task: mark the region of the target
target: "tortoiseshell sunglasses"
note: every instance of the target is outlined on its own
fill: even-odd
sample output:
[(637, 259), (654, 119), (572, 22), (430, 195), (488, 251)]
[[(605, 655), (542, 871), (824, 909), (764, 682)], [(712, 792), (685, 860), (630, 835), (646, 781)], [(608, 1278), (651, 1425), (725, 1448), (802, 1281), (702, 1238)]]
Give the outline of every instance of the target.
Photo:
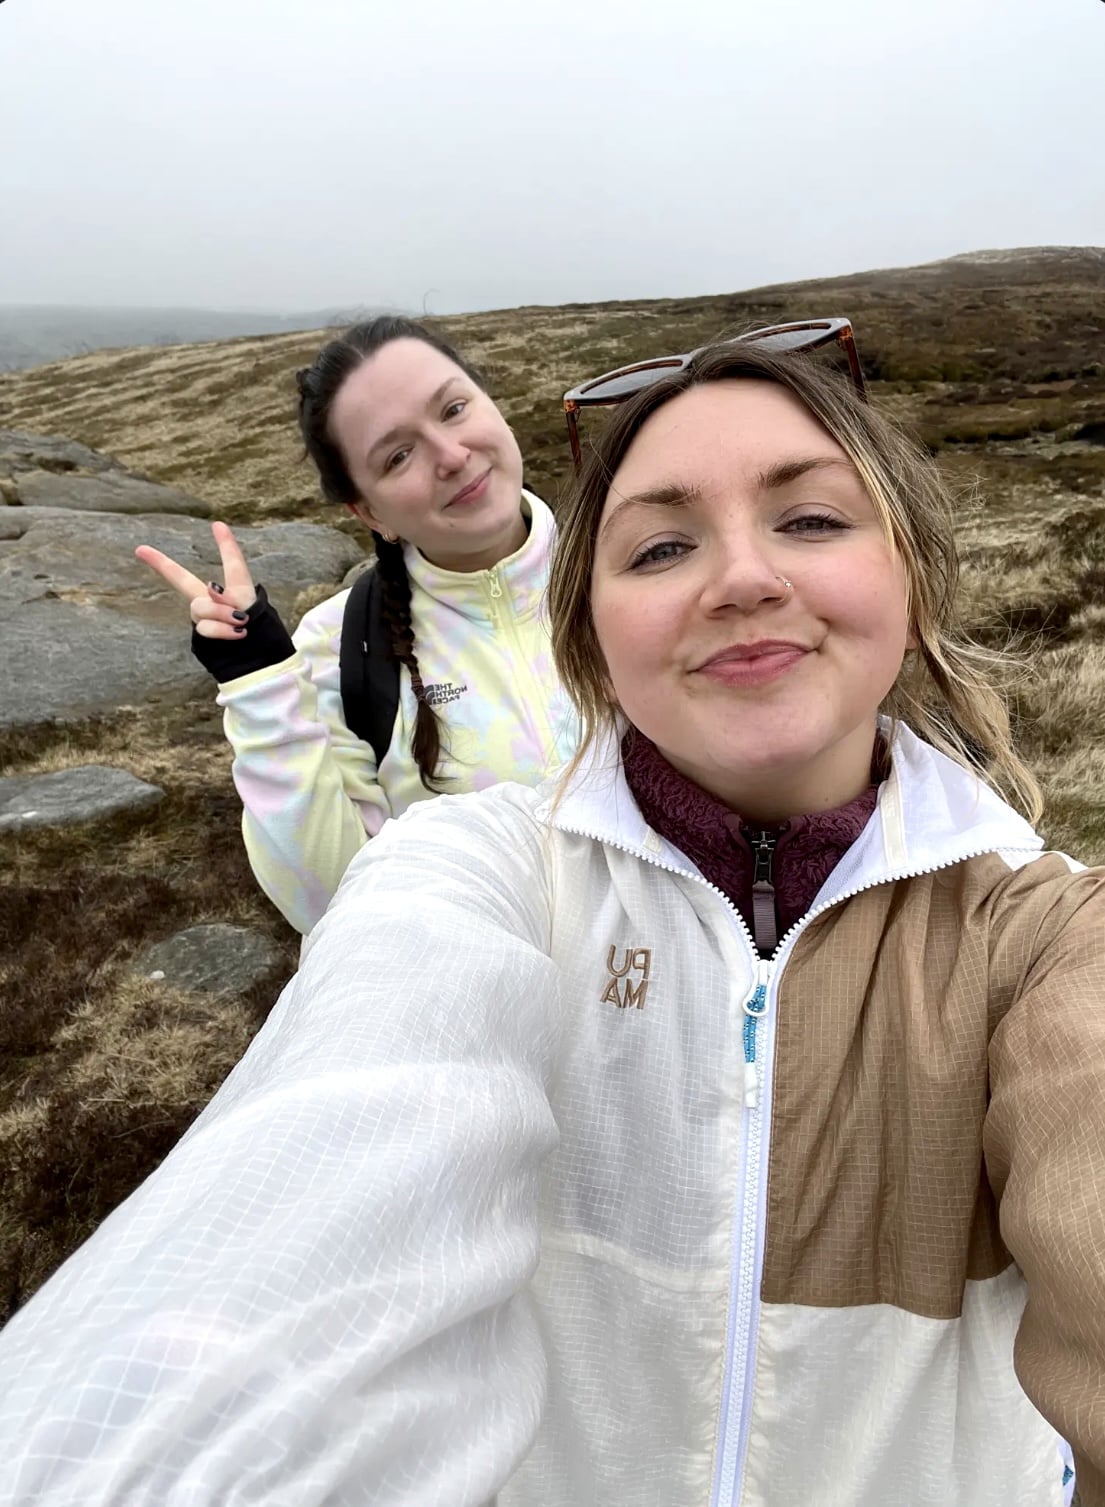
[[(574, 463), (578, 471), (582, 461), (578, 429), (578, 413), (582, 408), (618, 405), (671, 372), (685, 368), (703, 348), (682, 354), (657, 358), (624, 366), (575, 387), (564, 395), (563, 402)], [(763, 327), (735, 337), (731, 343), (760, 342), (782, 351), (812, 350), (831, 343), (839, 344), (846, 355), (852, 380), (859, 395), (866, 400), (866, 390), (850, 320), (842, 316)]]

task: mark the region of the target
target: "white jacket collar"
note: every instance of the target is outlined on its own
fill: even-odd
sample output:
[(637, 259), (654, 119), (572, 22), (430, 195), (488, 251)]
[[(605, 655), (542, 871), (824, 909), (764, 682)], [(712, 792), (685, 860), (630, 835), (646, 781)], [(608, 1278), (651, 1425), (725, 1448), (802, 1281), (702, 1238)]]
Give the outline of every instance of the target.
[(527, 537), (519, 549), (490, 569), (472, 572), (449, 571), (434, 565), (409, 543), (404, 547), (404, 558), (412, 583), (446, 607), (474, 620), (489, 621), (495, 618), (494, 604), (501, 603), (502, 609), (519, 618), (531, 617), (543, 611), (552, 546), (555, 536), (555, 522), (549, 508), (532, 493), (522, 491), (522, 506), (531, 521)]
[[(899, 723), (891, 747), (891, 774), (880, 788), (875, 817), (830, 876), (816, 902), (822, 903), (852, 889), (943, 867), (977, 854), (1008, 849), (1041, 849), (1044, 843), (1032, 826), (981, 780)], [(558, 829), (583, 833), (603, 842), (679, 868), (694, 867), (646, 824), (627, 784), (619, 752), (620, 734), (615, 734), (594, 750), (555, 804), (554, 786), (547, 787), (540, 813)]]

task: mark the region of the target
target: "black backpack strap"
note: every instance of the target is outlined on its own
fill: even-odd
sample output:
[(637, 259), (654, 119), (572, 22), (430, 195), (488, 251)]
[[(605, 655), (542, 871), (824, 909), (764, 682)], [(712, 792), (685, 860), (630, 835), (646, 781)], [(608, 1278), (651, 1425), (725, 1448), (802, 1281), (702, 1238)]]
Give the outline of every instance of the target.
[(400, 665), (392, 653), (389, 629), (384, 614), (382, 586), (375, 566), (370, 566), (361, 573), (352, 586), (344, 611), (341, 634), (340, 659), (340, 686), (344, 718), (349, 729), (372, 747), (379, 769), (391, 743), (399, 704)]

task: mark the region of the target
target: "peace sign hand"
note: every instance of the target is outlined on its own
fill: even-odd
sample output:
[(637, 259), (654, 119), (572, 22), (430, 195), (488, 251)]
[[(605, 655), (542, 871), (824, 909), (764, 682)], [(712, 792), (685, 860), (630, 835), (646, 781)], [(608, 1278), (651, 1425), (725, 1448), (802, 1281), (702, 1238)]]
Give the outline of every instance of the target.
[(248, 566), (230, 528), (224, 523), (214, 522), (211, 529), (219, 551), (225, 585), (214, 582), (206, 583), (156, 548), (143, 545), (135, 549), (136, 557), (149, 566), (189, 601), (192, 621), (199, 636), (216, 639), (237, 640), (246, 635), (247, 610), (256, 599), (256, 592)]

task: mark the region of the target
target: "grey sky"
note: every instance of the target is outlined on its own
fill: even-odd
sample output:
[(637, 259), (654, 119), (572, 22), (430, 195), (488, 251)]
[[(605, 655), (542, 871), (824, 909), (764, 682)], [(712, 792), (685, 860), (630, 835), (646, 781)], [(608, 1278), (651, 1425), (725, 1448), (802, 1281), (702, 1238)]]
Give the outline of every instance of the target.
[(1100, 0), (581, 0), (299, 0), (8, 0), (0, 6), (0, 302), (128, 303), (289, 310), (364, 303), (442, 312), (530, 303), (703, 293), (904, 263), (990, 246), (1105, 243), (1102, 107), (1105, 7)]

